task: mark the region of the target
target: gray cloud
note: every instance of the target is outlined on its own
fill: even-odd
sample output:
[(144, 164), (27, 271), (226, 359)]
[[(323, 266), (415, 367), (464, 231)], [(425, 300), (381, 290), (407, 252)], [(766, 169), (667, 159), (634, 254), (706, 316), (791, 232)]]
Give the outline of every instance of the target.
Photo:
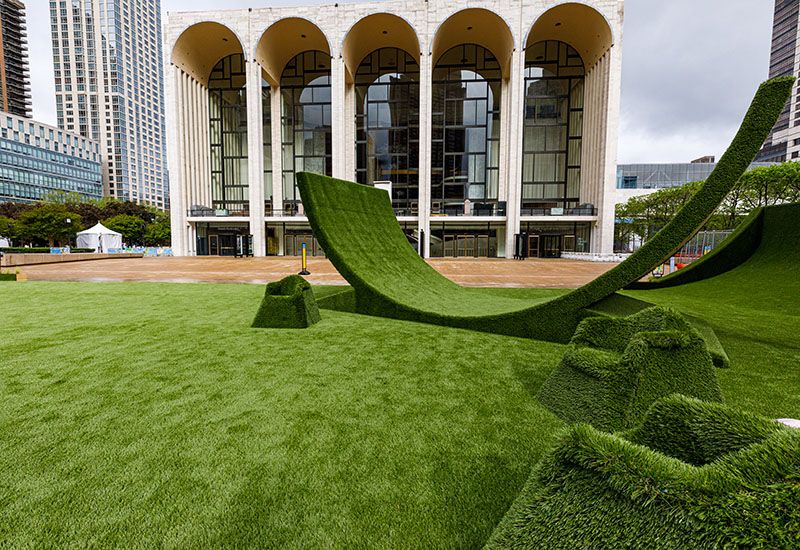
[[(759, 82), (767, 78), (773, 7), (773, 0), (627, 0), (623, 45), (623, 67), (619, 155), (619, 162), (680, 162), (706, 154), (720, 155), (733, 134)], [(34, 116), (43, 122), (55, 123), (55, 111), (48, 1), (29, 0), (27, 4)], [(315, 0), (273, 3), (262, 0), (162, 0), (162, 11), (209, 10), (236, 7), (262, 7), (266, 5), (313, 4)]]

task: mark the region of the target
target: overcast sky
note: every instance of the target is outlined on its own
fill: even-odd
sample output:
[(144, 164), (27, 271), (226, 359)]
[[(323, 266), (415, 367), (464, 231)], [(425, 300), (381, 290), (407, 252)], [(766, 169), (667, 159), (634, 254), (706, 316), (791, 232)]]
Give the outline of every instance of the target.
[[(759, 83), (767, 78), (774, 0), (626, 0), (625, 9), (619, 162), (685, 162), (707, 154), (720, 155), (732, 137)], [(48, 2), (44, 0), (26, 0), (34, 117), (51, 125), (56, 123)], [(172, 11), (317, 3), (313, 1), (227, 0), (162, 0), (162, 12)]]

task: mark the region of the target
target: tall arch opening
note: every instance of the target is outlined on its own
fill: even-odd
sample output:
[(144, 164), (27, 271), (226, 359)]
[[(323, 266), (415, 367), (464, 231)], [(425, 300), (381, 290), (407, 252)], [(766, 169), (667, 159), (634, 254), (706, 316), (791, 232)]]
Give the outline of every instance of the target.
[(580, 198), (581, 163), (585, 72), (582, 59), (575, 49), (561, 41), (549, 40), (534, 44), (526, 49), (525, 64), (525, 98), (522, 161), (522, 215), (547, 215), (548, 208), (572, 209), (578, 205)]
[(200, 255), (233, 255), (237, 236), (250, 234), (248, 222), (233, 218), (249, 216), (249, 186), (247, 148), (247, 101), (245, 87), (245, 59), (243, 47), (234, 31), (218, 22), (205, 21), (190, 26), (176, 40), (171, 53), (173, 76), (174, 105), (177, 131), (178, 164), (173, 169), (182, 188), (180, 207), (189, 218), (189, 228), (182, 231), (177, 238), (179, 250)]
[(295, 179), (295, 173), (302, 171), (312, 172), (330, 176), (332, 172), (332, 133), (331, 86), (331, 62), (329, 54), (316, 50), (301, 52), (288, 62), (282, 73), (280, 81), (281, 101), (282, 159), (284, 210), (297, 214), (301, 200)]
[(212, 69), (208, 81), (209, 113), (209, 146), (212, 192), (212, 207), (215, 211), (235, 215), (249, 215), (248, 171), (247, 112), (246, 73), (244, 55), (240, 53), (235, 53), (220, 59)]
[(416, 59), (406, 51), (391, 46), (373, 51), (363, 59), (355, 73), (356, 180), (360, 183), (390, 182), (393, 207), (399, 215), (414, 215), (418, 214), (419, 188), (419, 82), (420, 70)]
[(530, 217), (566, 215), (593, 218), (603, 206), (606, 171), (607, 120), (610, 71), (609, 52), (613, 45), (613, 33), (605, 17), (593, 8), (579, 2), (567, 2), (547, 10), (532, 25), (525, 44), (525, 98), (522, 151), (521, 232), (528, 234), (530, 256), (558, 257), (563, 252), (590, 252), (598, 225), (590, 221), (561, 222), (557, 216), (546, 222), (534, 221)]

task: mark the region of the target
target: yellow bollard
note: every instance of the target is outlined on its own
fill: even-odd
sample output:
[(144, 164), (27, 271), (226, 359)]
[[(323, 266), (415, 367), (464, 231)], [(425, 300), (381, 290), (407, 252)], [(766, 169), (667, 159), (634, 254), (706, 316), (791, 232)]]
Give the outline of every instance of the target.
[(305, 242), (301, 246), (301, 259), (302, 264), (301, 266), (302, 268), (298, 275), (310, 275), (310, 271), (308, 271), (307, 266), (307, 246)]

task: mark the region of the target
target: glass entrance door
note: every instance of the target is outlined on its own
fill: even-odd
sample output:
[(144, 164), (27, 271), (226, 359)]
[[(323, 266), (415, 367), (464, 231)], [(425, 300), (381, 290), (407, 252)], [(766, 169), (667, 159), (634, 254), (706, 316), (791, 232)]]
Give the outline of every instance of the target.
[(540, 235), (540, 247), (541, 257), (546, 258), (560, 258), (562, 247), (562, 235)]
[(475, 243), (476, 239), (474, 235), (457, 235), (457, 257), (476, 257), (476, 250)]
[(530, 235), (528, 238), (528, 257), (537, 258), (540, 256), (539, 249), (539, 235)]

